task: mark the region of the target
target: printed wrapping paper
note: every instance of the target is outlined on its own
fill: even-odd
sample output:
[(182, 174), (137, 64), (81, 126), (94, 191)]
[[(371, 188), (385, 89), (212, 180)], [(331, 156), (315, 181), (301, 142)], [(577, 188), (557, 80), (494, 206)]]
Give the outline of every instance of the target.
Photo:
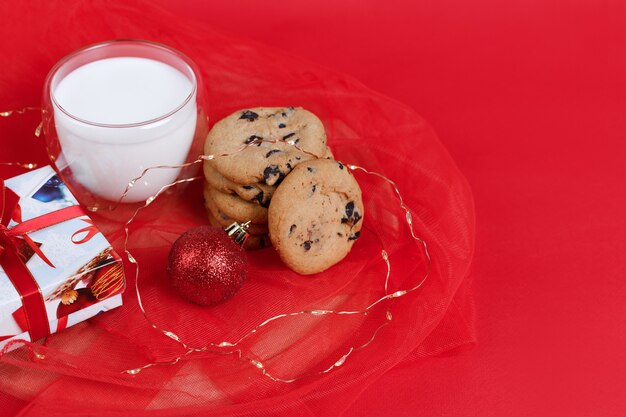
[[(3, 213), (8, 232), (20, 225), (39, 218), (46, 226), (22, 236), (13, 237), (11, 241), (5, 240), (5, 245), (10, 244), (25, 267), (24, 274), (32, 276), (40, 293), (32, 295), (41, 308), (39, 325), (46, 329), (37, 333), (33, 331), (36, 312), (24, 301), (27, 295), (20, 292), (15, 284), (15, 276), (9, 276), (12, 269), (6, 266), (6, 247), (0, 257), (0, 349), (10, 350), (20, 345), (15, 340), (31, 341), (32, 337), (46, 336), (46, 332), (55, 333), (100, 313), (122, 305), (122, 294), (125, 288), (125, 282), (122, 262), (109, 243), (87, 215), (78, 210), (79, 203), (49, 165), (42, 168), (5, 180), (3, 194), (17, 195), (19, 201), (10, 213)], [(73, 207), (71, 219), (59, 221), (59, 216), (54, 215)]]

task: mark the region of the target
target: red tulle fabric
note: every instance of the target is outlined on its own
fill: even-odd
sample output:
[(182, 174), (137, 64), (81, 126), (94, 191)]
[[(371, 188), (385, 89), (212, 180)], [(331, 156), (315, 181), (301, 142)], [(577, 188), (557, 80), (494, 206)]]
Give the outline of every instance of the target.
[[(386, 306), (394, 317), (370, 345), (351, 354), (343, 365), (324, 375), (307, 377), (291, 384), (272, 381), (235, 355), (195, 354), (174, 365), (152, 367), (133, 377), (120, 372), (152, 362), (170, 360), (182, 353), (181, 347), (150, 327), (140, 311), (134, 289), (134, 268), (127, 266), (128, 287), (123, 306), (50, 337), (36, 350), (46, 358), (36, 359), (28, 345), (0, 357), (0, 393), (4, 414), (83, 416), (267, 416), (339, 416), (367, 385), (399, 362), (441, 354), (474, 342), (474, 313), (467, 276), (474, 248), (474, 219), (472, 195), (467, 183), (429, 126), (409, 108), (372, 91), (347, 76), (325, 70), (264, 46), (227, 37), (200, 23), (186, 21), (141, 2), (129, 1), (124, 5), (73, 0), (59, 3), (36, 1), (4, 5), (0, 35), (0, 50), (4, 59), (0, 79), (0, 111), (39, 104), (44, 77), (53, 64), (64, 55), (86, 44), (117, 38), (141, 38), (165, 43), (186, 53), (199, 65), (207, 90), (211, 123), (238, 109), (255, 106), (302, 106), (316, 113), (324, 122), (336, 159), (382, 173), (395, 181), (412, 213), (416, 233), (427, 242), (432, 258), (432, 274), (418, 291), (373, 309), (368, 316), (301, 316), (280, 320), (262, 329), (241, 346), (242, 354), (261, 361), (274, 376), (289, 378), (326, 369), (351, 348), (366, 343), (385, 318)], [(272, 249), (249, 253), (249, 279), (234, 299), (214, 308), (197, 307), (178, 298), (168, 285), (165, 267), (170, 244), (188, 228), (206, 223), (200, 183), (190, 186), (180, 198), (162, 200), (144, 212), (131, 227), (130, 249), (141, 264), (139, 283), (148, 316), (161, 327), (173, 331), (194, 347), (238, 338), (272, 315), (314, 308), (338, 310), (361, 309), (384, 294), (385, 265), (379, 254), (384, 247), (391, 262), (390, 291), (409, 288), (420, 281), (427, 269), (424, 254), (413, 241), (392, 188), (379, 179), (356, 172), (363, 191), (366, 213), (363, 234), (345, 261), (316, 277), (301, 277), (284, 267)], [(47, 162), (43, 141), (32, 136), (39, 117), (33, 113), (0, 119), (0, 161)], [(94, 218), (120, 252), (122, 243), (122, 224), (102, 217)], [(19, 174), (19, 168), (6, 168), (2, 175)]]

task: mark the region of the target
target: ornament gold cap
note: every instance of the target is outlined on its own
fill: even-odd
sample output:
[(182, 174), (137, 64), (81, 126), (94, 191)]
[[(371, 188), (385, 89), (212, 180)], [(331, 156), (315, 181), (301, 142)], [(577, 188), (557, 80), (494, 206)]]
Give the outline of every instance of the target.
[(240, 224), (236, 222), (233, 223), (229, 226), (225, 228), (226, 233), (232, 238), (234, 242), (243, 247), (249, 237), (248, 229), (249, 227), (250, 221)]

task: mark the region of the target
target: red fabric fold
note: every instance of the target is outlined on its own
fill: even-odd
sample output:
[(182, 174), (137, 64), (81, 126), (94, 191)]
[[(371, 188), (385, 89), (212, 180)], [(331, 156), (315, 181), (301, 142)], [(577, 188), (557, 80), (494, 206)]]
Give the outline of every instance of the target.
[[(256, 106), (300, 105), (316, 113), (325, 124), (329, 144), (338, 160), (379, 172), (395, 181), (412, 213), (415, 232), (428, 243), (433, 262), (430, 277), (419, 291), (380, 306), (367, 315), (290, 318), (273, 323), (241, 346), (241, 354), (261, 360), (276, 376), (289, 377), (326, 369), (351, 348), (365, 344), (385, 318), (387, 307), (393, 319), (367, 347), (354, 351), (343, 365), (324, 375), (308, 377), (291, 384), (275, 383), (235, 355), (218, 355), (208, 352), (192, 355), (172, 366), (152, 367), (133, 377), (120, 372), (149, 362), (170, 360), (182, 352), (179, 346), (150, 327), (140, 311), (133, 290), (125, 292), (124, 306), (51, 336), (46, 345), (37, 348), (46, 358), (35, 362), (20, 349), (0, 358), (5, 377), (0, 383), (0, 392), (22, 405), (22, 415), (147, 415), (180, 416), (339, 415), (369, 383), (414, 352), (419, 359), (474, 342), (473, 312), (465, 280), (474, 250), (474, 213), (470, 187), (428, 124), (409, 108), (368, 89), (351, 78), (315, 66), (266, 47), (226, 36), (200, 23), (184, 20), (137, 0), (122, 3), (66, 1), (62, 11), (49, 2), (38, 1), (5, 9), (6, 22), (16, 22), (0, 29), (0, 49), (4, 55), (14, 57), (0, 82), (0, 106), (12, 108), (38, 102), (45, 74), (61, 56), (89, 43), (116, 38), (141, 38), (161, 42), (181, 50), (198, 63), (209, 103), (208, 112), (211, 124), (237, 109)], [(362, 235), (347, 259), (315, 278), (303, 278), (285, 268), (272, 249), (249, 253), (249, 278), (239, 293), (229, 302), (207, 310), (180, 300), (169, 287), (164, 267), (170, 245), (184, 230), (206, 223), (200, 184), (192, 184), (181, 197), (156, 200), (131, 227), (130, 249), (140, 264), (139, 284), (148, 316), (161, 327), (171, 330), (193, 346), (236, 339), (272, 315), (307, 309), (360, 309), (382, 295), (386, 268), (379, 255), (382, 247), (388, 252), (392, 270), (390, 290), (406, 289), (418, 282), (425, 272), (425, 258), (411, 238), (392, 188), (378, 179), (357, 172), (367, 213)], [(0, 143), (2, 159), (32, 161), (25, 145), (37, 123), (26, 116), (1, 133), (6, 140)], [(123, 218), (104, 214), (93, 219), (119, 252), (123, 237)], [(82, 400), (69, 404), (59, 401), (69, 394)], [(43, 145), (34, 139), (32, 150)], [(134, 270), (129, 267), (126, 276), (134, 277)], [(45, 45), (32, 40), (45, 38)], [(33, 162), (46, 162), (40, 156)]]

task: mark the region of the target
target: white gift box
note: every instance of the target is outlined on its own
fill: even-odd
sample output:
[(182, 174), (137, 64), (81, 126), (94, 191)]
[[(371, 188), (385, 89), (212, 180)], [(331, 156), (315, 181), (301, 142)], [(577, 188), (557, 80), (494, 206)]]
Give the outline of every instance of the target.
[[(13, 238), (18, 255), (39, 288), (39, 298), (44, 305), (50, 334), (92, 317), (97, 314), (122, 305), (122, 294), (126, 286), (121, 259), (113, 250), (110, 244), (98, 230), (86, 214), (80, 213), (75, 217), (26, 234), (30, 244), (21, 236)], [(12, 218), (6, 227), (9, 231), (20, 223), (70, 207), (80, 205), (50, 165), (12, 178), (4, 180), (5, 186), (19, 196), (19, 203), (13, 213), (4, 213)], [(22, 301), (24, 294), (20, 294), (3, 266), (4, 252), (0, 257), (0, 350), (10, 342), (17, 339), (31, 341), (29, 325), (33, 320)], [(33, 249), (33, 243), (46, 258), (47, 262)], [(45, 319), (40, 308), (39, 323)]]

